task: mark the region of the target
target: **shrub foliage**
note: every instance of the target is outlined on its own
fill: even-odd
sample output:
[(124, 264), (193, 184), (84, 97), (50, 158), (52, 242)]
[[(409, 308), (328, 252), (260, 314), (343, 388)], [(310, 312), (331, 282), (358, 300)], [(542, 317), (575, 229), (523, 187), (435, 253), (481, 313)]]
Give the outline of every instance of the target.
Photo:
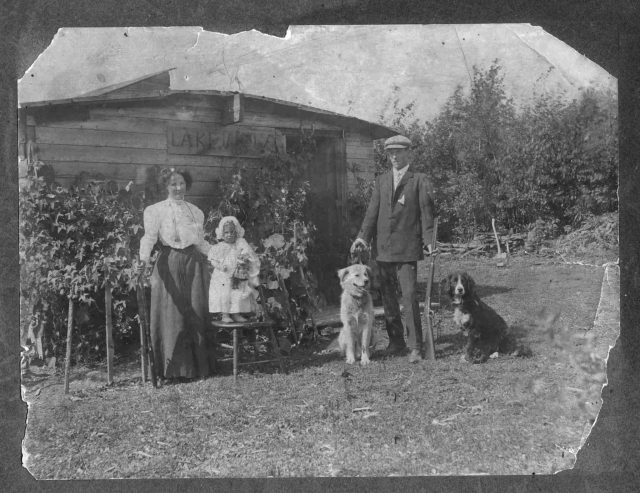
[(302, 133), (299, 146), (292, 152), (264, 156), (256, 168), (236, 169), (223, 186), (223, 195), (218, 205), (209, 211), (205, 225), (205, 235), (212, 243), (216, 242), (214, 231), (222, 217), (229, 215), (236, 216), (245, 230), (245, 237), (253, 246), (261, 261), (261, 280), (268, 296), (268, 308), (272, 316), (286, 321), (290, 329), (303, 332), (308, 313), (317, 308), (319, 301), (315, 279), (309, 269), (309, 253), (313, 241), (314, 225), (308, 221), (310, 184), (306, 179), (308, 166), (315, 151), (314, 138)]
[[(393, 125), (411, 138), (414, 144), (413, 167), (428, 174), (433, 182), (438, 210), (440, 238), (446, 240), (471, 238), (477, 231), (490, 231), (492, 217), (504, 230), (525, 231), (538, 221), (554, 225), (558, 233), (578, 227), (590, 216), (617, 211), (617, 102), (613, 96), (592, 91), (584, 92), (579, 99), (568, 102), (560, 96), (541, 95), (530, 105), (519, 107), (506, 95), (500, 66), (496, 60), (488, 70), (480, 70), (475, 67), (470, 91), (466, 93), (458, 86), (437, 118), (427, 123), (407, 120), (412, 116), (411, 108), (399, 109)], [(353, 216), (362, 217), (360, 212), (370, 193), (370, 183), (362, 182), (357, 193), (351, 195)], [(388, 167), (378, 142), (376, 157), (378, 173)]]
[(48, 184), (43, 179), (29, 178), (21, 190), (19, 203), (20, 237), (21, 295), (32, 309), (24, 313), (22, 323), (36, 325), (42, 323), (48, 326), (46, 355), (60, 357), (64, 344), (67, 298), (82, 306), (76, 321), (80, 331), (74, 352), (76, 356), (88, 356), (104, 349), (104, 333), (97, 326), (83, 332), (83, 322), (89, 321), (89, 313), (96, 308), (104, 322), (104, 289), (111, 289), (114, 296), (116, 321), (120, 321), (125, 333), (130, 332), (126, 315), (126, 300), (129, 292), (135, 285), (134, 261), (142, 231), (143, 195), (127, 189), (110, 191), (101, 183), (86, 184), (82, 187), (66, 188)]

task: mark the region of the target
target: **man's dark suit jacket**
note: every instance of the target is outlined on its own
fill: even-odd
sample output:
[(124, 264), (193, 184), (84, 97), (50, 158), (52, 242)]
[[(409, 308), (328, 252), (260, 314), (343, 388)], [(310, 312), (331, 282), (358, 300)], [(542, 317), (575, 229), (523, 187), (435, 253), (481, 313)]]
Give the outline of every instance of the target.
[(370, 242), (372, 237), (376, 237), (377, 260), (385, 262), (410, 262), (424, 259), (423, 246), (431, 243), (433, 231), (433, 201), (430, 193), (432, 189), (426, 175), (422, 173), (414, 172), (409, 168), (404, 175), (394, 193), (393, 188), (393, 175), (391, 171), (377, 177), (371, 199), (358, 237)]

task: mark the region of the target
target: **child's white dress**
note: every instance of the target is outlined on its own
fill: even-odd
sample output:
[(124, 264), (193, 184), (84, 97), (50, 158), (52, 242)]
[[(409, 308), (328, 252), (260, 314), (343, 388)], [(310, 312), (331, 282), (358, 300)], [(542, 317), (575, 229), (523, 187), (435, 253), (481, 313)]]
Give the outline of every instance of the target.
[[(248, 243), (242, 238), (238, 238), (235, 243), (221, 242), (212, 246), (208, 254), (208, 259), (214, 267), (209, 289), (209, 313), (246, 313), (255, 311), (257, 294), (256, 287), (259, 281), (260, 261)], [(237, 266), (238, 259), (241, 254), (249, 258), (248, 279), (240, 281), (236, 289), (232, 289), (232, 278)]]

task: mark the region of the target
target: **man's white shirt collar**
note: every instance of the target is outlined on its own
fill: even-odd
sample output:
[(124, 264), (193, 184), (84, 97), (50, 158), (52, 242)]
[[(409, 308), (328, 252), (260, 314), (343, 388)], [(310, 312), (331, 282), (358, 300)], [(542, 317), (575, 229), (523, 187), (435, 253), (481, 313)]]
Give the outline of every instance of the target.
[(409, 166), (409, 164), (406, 165), (406, 166), (402, 168), (397, 170), (394, 168), (392, 168), (393, 176), (393, 184), (394, 192), (402, 178), (406, 172)]

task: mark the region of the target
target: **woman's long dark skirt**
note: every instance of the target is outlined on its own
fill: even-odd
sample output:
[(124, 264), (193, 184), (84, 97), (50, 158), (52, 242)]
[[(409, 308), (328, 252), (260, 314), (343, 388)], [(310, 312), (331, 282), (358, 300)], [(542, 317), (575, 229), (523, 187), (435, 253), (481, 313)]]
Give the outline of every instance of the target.
[(205, 331), (208, 312), (208, 299), (207, 292), (209, 283), (206, 259), (192, 246), (182, 250), (163, 247), (158, 257), (151, 279), (150, 330), (156, 371), (158, 376), (166, 378), (184, 377), (188, 378), (203, 377), (210, 374), (212, 366), (209, 359)]

